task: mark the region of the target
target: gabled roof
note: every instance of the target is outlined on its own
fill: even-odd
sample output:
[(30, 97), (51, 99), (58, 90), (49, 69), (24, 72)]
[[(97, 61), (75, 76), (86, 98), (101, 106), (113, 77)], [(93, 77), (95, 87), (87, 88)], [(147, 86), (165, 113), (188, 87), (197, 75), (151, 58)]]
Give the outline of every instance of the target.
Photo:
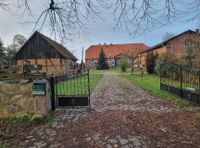
[(62, 45), (59, 43), (44, 35), (37, 31), (34, 32), (34, 33), (25, 43), (20, 49), (16, 55), (15, 57), (17, 57), (17, 56), (21, 51), (22, 50), (23, 50), (28, 43), (32, 41), (30, 40), (35, 36), (39, 36), (48, 44), (55, 50), (59, 53), (65, 58), (75, 60), (73, 61), (77, 61), (77, 58), (68, 50)]
[(168, 44), (168, 42), (174, 39), (183, 35), (184, 34), (191, 33), (189, 34), (193, 33), (196, 34), (196, 32), (191, 30), (186, 30), (188, 31), (185, 31), (179, 34), (164, 41), (158, 44), (146, 49), (146, 50), (140, 52), (139, 54), (147, 52), (151, 50), (153, 50), (161, 47)]
[(85, 59), (88, 60), (98, 59), (99, 58), (99, 54), (101, 50), (103, 50), (106, 57), (107, 58), (114, 58), (116, 56), (121, 54), (126, 55), (133, 57), (137, 55), (137, 53), (138, 53), (148, 48), (148, 46), (142, 43), (134, 43), (130, 44), (111, 44), (95, 45), (91, 45), (86, 51), (86, 55)]
[(65, 57), (70, 59), (77, 60), (78, 60), (74, 55), (61, 44), (44, 35), (40, 33), (37, 31), (36, 32), (38, 33), (52, 46)]

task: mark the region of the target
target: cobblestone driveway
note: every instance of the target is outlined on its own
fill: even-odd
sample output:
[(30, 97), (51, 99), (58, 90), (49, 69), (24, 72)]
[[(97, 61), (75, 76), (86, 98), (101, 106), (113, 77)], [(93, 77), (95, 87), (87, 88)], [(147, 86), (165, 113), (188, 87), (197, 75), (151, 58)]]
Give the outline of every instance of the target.
[(133, 85), (132, 83), (116, 74), (105, 74), (102, 80), (98, 86), (95, 92), (93, 93), (91, 101), (92, 103), (92, 108), (96, 109), (97, 111), (101, 111), (117, 109), (130, 110), (151, 111), (167, 111), (178, 110), (177, 106), (172, 106), (172, 104), (170, 104), (154, 97), (148, 94), (139, 88)]
[[(143, 140), (146, 138), (144, 137), (138, 136), (135, 131), (127, 131), (127, 133), (117, 133), (114, 129), (110, 131), (111, 132), (106, 134), (98, 130), (98, 132), (92, 131), (84, 131), (84, 129), (80, 130), (80, 133), (74, 133), (72, 129), (76, 128), (77, 124), (81, 122), (85, 126), (87, 125), (86, 121), (90, 121), (92, 117), (93, 118), (100, 116), (105, 112), (113, 111), (118, 110), (134, 111), (157, 112), (169, 112), (178, 110), (178, 107), (168, 103), (160, 100), (148, 94), (117, 74), (113, 73), (114, 74), (105, 74), (94, 92), (91, 97), (91, 108), (76, 108), (58, 109), (55, 114), (57, 115), (56, 121), (52, 125), (38, 128), (31, 130), (30, 128), (30, 133), (20, 144), (21, 147), (50, 147), (54, 148), (61, 147), (104, 147), (108, 148), (115, 147), (122, 147), (126, 148), (133, 147), (137, 148), (148, 147)], [(79, 124), (79, 128), (81, 128)]]

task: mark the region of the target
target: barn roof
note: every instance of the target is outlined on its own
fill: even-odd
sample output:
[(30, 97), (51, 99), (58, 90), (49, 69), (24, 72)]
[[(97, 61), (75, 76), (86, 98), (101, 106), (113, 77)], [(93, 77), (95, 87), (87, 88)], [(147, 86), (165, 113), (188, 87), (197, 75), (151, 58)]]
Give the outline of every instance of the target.
[(121, 54), (126, 55), (133, 57), (138, 53), (148, 48), (148, 46), (142, 43), (132, 43), (130, 44), (111, 44), (97, 45), (93, 45), (89, 47), (86, 51), (86, 58), (84, 59), (89, 60), (97, 59), (99, 58), (99, 54), (101, 50), (103, 50), (106, 56), (106, 58), (114, 58), (116, 56)]
[(194, 31), (190, 30), (187, 30), (181, 33), (166, 40), (158, 44), (148, 48), (145, 50), (140, 52), (139, 54), (141, 54), (149, 51), (154, 50), (161, 47), (166, 45), (172, 40), (181, 36), (185, 34), (198, 34)]
[[(63, 57), (69, 59), (73, 59), (71, 60), (77, 61), (77, 58), (68, 50), (62, 45), (59, 43), (44, 35), (37, 31), (35, 31), (35, 32), (26, 42), (21, 48), (16, 55), (15, 58), (18, 59), (20, 53), (24, 51), (24, 49), (25, 51), (27, 47), (25, 46), (29, 43), (33, 41), (31, 39), (35, 37), (36, 36), (38, 36), (42, 38), (45, 42), (46, 45), (47, 43), (49, 47), (52, 47), (50, 48), (56, 51)], [(41, 44), (40, 42), (37, 44)]]

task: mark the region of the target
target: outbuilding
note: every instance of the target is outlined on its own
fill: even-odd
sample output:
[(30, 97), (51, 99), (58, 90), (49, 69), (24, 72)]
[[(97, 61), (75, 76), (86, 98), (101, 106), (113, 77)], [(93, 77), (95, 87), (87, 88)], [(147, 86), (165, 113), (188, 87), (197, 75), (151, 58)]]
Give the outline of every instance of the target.
[(26, 42), (21, 48), (18, 52), (15, 57), (17, 65), (21, 66), (21, 72), (25, 71), (24, 70), (25, 65), (41, 65), (42, 67), (41, 71), (46, 73), (49, 74), (54, 74), (65, 73), (67, 72), (75, 66), (77, 59), (71, 52), (62, 45), (37, 31), (26, 41)]

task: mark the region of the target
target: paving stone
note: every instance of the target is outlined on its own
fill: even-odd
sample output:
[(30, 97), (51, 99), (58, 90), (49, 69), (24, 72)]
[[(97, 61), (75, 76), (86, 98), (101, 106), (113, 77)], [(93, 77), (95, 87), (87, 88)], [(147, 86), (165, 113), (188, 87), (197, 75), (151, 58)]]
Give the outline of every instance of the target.
[(119, 135), (115, 136), (119, 139), (121, 139), (121, 136)]
[(38, 148), (35, 146), (31, 146), (28, 148)]
[(41, 141), (39, 142), (34, 142), (35, 147), (36, 146), (39, 146), (43, 144), (45, 142)]
[(61, 146), (61, 144), (57, 143), (55, 144), (53, 144), (48, 147), (49, 148), (57, 148)]
[(105, 147), (108, 148), (112, 148), (112, 145), (108, 144), (107, 143)]
[(105, 136), (104, 140), (105, 138), (105, 140), (109, 139), (109, 136)]
[(109, 139), (108, 142), (112, 144), (114, 144), (118, 143), (118, 141), (114, 139)]
[(95, 134), (93, 137), (94, 140), (99, 140), (100, 136), (100, 134)]
[(51, 137), (47, 139), (48, 143), (53, 143), (51, 142), (55, 141), (55, 137)]
[(128, 145), (123, 145), (123, 148), (132, 148)]
[(43, 142), (45, 143), (43, 143), (36, 148), (43, 148), (47, 146), (47, 143)]
[(84, 140), (88, 141), (92, 141), (90, 140), (93, 138), (89, 137)]
[(30, 136), (26, 137), (26, 139), (30, 139), (34, 137), (33, 136)]
[(124, 145), (128, 143), (129, 141), (126, 139), (119, 139), (119, 140), (122, 146), (123, 145)]
[(23, 141), (25, 144), (27, 144), (31, 141), (30, 140), (27, 140)]
[(120, 146), (118, 144), (114, 144), (113, 146), (114, 148), (118, 148)]

